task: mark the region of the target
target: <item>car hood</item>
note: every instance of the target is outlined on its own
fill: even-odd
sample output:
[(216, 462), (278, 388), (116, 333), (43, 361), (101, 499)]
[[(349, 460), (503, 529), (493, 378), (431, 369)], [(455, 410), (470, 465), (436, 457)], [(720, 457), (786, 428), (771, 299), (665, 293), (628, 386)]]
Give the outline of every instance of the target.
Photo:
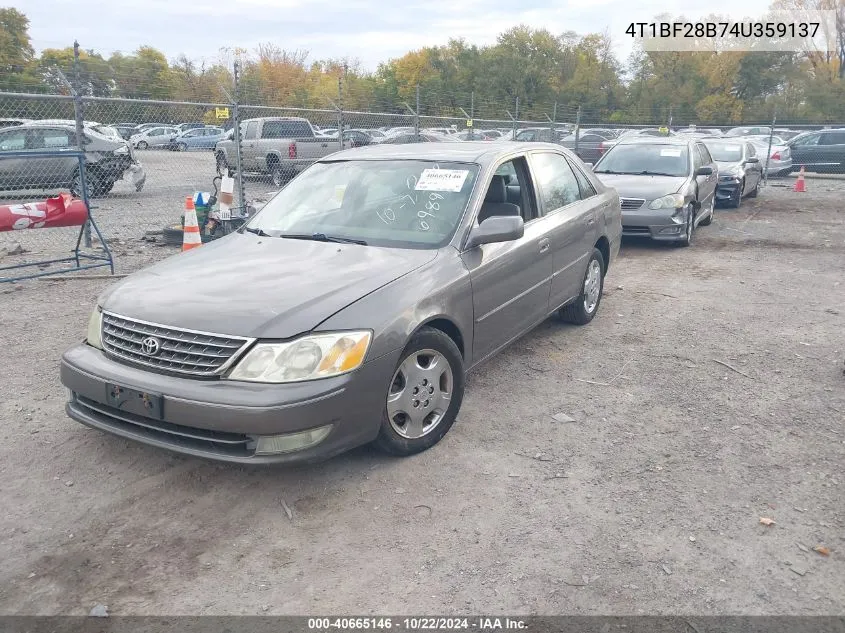
[(610, 174), (596, 173), (597, 177), (606, 185), (616, 189), (620, 197), (631, 198), (642, 198), (646, 200), (651, 200), (669, 194), (678, 192), (687, 181), (687, 177), (655, 176), (632, 175), (626, 174)]
[(430, 262), (437, 256), (437, 250), (400, 249), (275, 238), (263, 238), (249, 234), (234, 234), (159, 263), (128, 277), (105, 292), (98, 300), (103, 309), (126, 317), (174, 327), (237, 336), (285, 339), (310, 330), (340, 310), (364, 296)]
[(720, 175), (726, 175), (732, 173), (737, 173), (742, 170), (743, 166), (743, 161), (716, 161), (718, 169)]

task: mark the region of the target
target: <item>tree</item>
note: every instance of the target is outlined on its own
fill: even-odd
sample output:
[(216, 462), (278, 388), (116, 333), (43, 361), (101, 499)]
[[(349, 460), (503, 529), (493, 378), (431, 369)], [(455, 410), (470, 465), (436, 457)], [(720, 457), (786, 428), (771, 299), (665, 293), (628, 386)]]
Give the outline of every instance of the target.
[(20, 90), (26, 92), (37, 91), (42, 83), (35, 73), (34, 52), (28, 31), (29, 21), (25, 15), (16, 9), (12, 8), (1, 8), (0, 13), (0, 89), (13, 90)]

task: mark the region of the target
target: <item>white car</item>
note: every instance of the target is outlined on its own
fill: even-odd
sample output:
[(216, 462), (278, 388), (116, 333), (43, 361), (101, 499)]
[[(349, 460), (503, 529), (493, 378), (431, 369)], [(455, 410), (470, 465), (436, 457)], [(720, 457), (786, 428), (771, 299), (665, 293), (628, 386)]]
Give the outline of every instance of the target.
[(151, 147), (164, 147), (170, 144), (171, 140), (180, 134), (178, 127), (168, 127), (155, 127), (146, 129), (130, 137), (129, 141), (133, 148), (141, 150), (147, 149)]

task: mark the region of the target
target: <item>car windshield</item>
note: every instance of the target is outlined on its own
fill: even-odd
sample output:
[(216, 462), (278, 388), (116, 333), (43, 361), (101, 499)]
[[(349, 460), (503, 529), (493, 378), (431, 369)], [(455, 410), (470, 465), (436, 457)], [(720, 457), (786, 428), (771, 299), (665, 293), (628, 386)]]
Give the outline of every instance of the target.
[(316, 163), (294, 179), (267, 204), (246, 226), (249, 231), (274, 237), (323, 238), (364, 241), (367, 245), (406, 248), (435, 248), (446, 244), (453, 235), (467, 205), (479, 168), (476, 164), (407, 160), (350, 160)]
[(607, 152), (594, 169), (595, 173), (641, 174), (646, 175), (686, 176), (689, 170), (688, 153), (687, 147), (683, 145), (644, 144), (628, 144), (616, 145)]
[(742, 145), (734, 143), (707, 143), (706, 146), (714, 160), (721, 162), (739, 162), (742, 158), (743, 150)]

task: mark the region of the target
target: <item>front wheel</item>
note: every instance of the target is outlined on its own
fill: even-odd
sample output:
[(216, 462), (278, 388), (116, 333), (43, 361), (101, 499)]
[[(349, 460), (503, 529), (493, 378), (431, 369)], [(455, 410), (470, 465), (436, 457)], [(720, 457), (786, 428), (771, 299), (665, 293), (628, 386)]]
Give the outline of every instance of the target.
[(178, 143), (176, 146), (176, 150), (180, 152), (184, 152), (187, 151), (187, 147), (185, 143)]
[(606, 266), (602, 253), (595, 247), (589, 259), (582, 286), (582, 291), (578, 298), (558, 311), (558, 316), (564, 321), (579, 325), (587, 324), (593, 319), (598, 310), (603, 290), (603, 283)]
[(684, 234), (677, 244), (682, 247), (688, 247), (692, 244), (695, 227), (695, 214), (691, 205), (687, 210), (684, 228)]
[(287, 184), (291, 180), (292, 176), (290, 172), (290, 168), (286, 168), (279, 164), (274, 164), (271, 170), (271, 177), (273, 185), (280, 188)]
[(137, 149), (141, 150), (145, 150), (149, 147), (148, 143), (144, 141), (140, 141), (137, 145)]
[(440, 330), (423, 327), (411, 339), (403, 351), (398, 365), (387, 389), (386, 401), (379, 433), (374, 444), (383, 451), (398, 456), (407, 456), (421, 452), (433, 446), (443, 438), (452, 426), (460, 408), (464, 391), (464, 369), (461, 354), (453, 340)]
[[(93, 198), (104, 194), (104, 181), (96, 172), (86, 168), (85, 176), (88, 192), (88, 196)], [(81, 178), (79, 169), (77, 169), (73, 177), (70, 187), (70, 191), (74, 197), (81, 198), (83, 193)]]
[(700, 226), (709, 226), (712, 222), (714, 218), (715, 198), (715, 193), (711, 200), (710, 206), (706, 217), (702, 218), (700, 222)]
[(743, 179), (739, 184), (737, 188), (733, 193), (731, 197), (728, 202), (728, 206), (731, 208), (740, 208), (743, 192), (745, 186), (745, 182)]

